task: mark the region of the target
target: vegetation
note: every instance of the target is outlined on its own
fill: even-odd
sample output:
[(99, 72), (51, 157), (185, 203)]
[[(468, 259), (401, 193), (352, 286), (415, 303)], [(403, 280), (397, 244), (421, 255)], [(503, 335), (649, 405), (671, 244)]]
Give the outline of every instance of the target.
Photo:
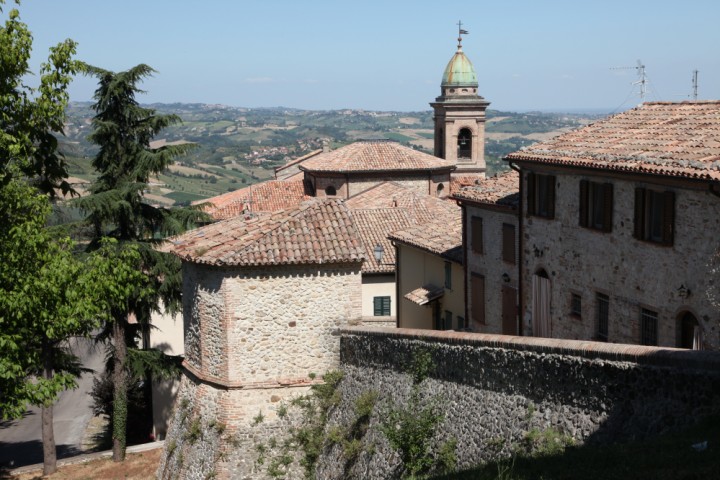
[(175, 258), (157, 251), (154, 246), (164, 237), (182, 232), (204, 217), (199, 212), (189, 209), (166, 209), (148, 204), (144, 196), (151, 176), (159, 174), (174, 162), (174, 158), (189, 151), (189, 144), (150, 148), (151, 140), (165, 128), (180, 121), (179, 117), (172, 115), (159, 115), (154, 110), (139, 106), (134, 96), (139, 92), (138, 83), (154, 71), (146, 65), (139, 65), (124, 72), (117, 73), (86, 65), (85, 71), (97, 77), (100, 84), (95, 93), (93, 129), (89, 139), (99, 148), (92, 163), (99, 175), (90, 188), (90, 195), (76, 200), (76, 205), (87, 214), (86, 220), (93, 228), (93, 236), (89, 246), (91, 250), (108, 245), (105, 239), (113, 239), (118, 242), (114, 249), (107, 247), (102, 258), (127, 261), (134, 271), (111, 272), (120, 285), (110, 311), (110, 321), (106, 322), (101, 339), (111, 341), (113, 388), (113, 460), (122, 461), (125, 455), (127, 410), (127, 393), (129, 381), (149, 375), (163, 376), (172, 374), (173, 362), (160, 352), (137, 348), (141, 335), (148, 332), (151, 312), (163, 310), (171, 312), (177, 311), (180, 301), (180, 262)]

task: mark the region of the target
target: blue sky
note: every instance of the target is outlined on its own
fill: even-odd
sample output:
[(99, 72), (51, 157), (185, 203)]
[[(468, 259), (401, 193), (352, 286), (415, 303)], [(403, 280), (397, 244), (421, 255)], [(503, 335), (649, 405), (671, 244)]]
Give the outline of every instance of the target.
[[(506, 110), (575, 110), (591, 108), (609, 112), (634, 106), (640, 99), (631, 93), (636, 70), (610, 70), (616, 66), (634, 66), (639, 58), (646, 66), (650, 84), (648, 100), (684, 100), (690, 95), (692, 70), (699, 69), (699, 99), (720, 99), (720, 27), (720, 4), (717, 0), (655, 1), (637, 0), (505, 1), (469, 0), (459, 2), (392, 0), (336, 1), (314, 0), (204, 0), (22, 0), (21, 16), (35, 35), (33, 69), (47, 56), (47, 47), (67, 37), (79, 42), (78, 59), (116, 72), (144, 62), (159, 71), (157, 75), (143, 84), (142, 102), (200, 102), (249, 107), (278, 106), (312, 109), (430, 110), (428, 104), (438, 93), (443, 69), (455, 50), (458, 19), (470, 33), (462, 44), (478, 73), (480, 94), (491, 102), (491, 108)], [(72, 100), (90, 100), (95, 85), (91, 79), (78, 79), (71, 88)]]

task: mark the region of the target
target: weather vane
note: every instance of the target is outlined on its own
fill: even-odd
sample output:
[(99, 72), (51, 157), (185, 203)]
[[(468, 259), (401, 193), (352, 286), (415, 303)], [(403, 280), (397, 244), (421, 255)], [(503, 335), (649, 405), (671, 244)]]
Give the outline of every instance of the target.
[(462, 35), (468, 35), (469, 33), (470, 32), (462, 28), (462, 22), (458, 20), (457, 26), (458, 24), (458, 49), (460, 50), (462, 47), (461, 43), (462, 41)]

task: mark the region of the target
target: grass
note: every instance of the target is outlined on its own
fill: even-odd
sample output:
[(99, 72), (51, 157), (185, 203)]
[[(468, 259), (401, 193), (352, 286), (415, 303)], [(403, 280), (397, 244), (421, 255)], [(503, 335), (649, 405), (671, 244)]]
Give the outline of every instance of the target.
[[(683, 431), (654, 438), (644, 442), (636, 442), (598, 447), (569, 447), (563, 453), (539, 457), (519, 456), (504, 462), (493, 462), (483, 466), (450, 475), (435, 477), (436, 479), (487, 480), (501, 478), (507, 480), (569, 480), (574, 479), (639, 480), (711, 479), (720, 478), (720, 415), (706, 420), (695, 426)], [(700, 452), (696, 451), (690, 446), (707, 440), (707, 450)]]
[(388, 132), (383, 134), (387, 139), (393, 140), (399, 142), (408, 142), (415, 139), (411, 137), (398, 133), (394, 132)]

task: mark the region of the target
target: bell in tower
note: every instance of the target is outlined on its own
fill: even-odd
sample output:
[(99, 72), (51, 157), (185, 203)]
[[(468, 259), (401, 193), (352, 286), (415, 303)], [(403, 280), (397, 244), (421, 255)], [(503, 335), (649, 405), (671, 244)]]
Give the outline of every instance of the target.
[(462, 50), (462, 35), (469, 33), (462, 28), (462, 23), (458, 21), (459, 31), (457, 50), (447, 65), (443, 75), (441, 86), (441, 95), (430, 104), (434, 110), (434, 155), (455, 162), (457, 167), (453, 175), (484, 174), (486, 167), (484, 156), (484, 144), (485, 112), (489, 104), (484, 98), (478, 95), (478, 82), (474, 67)]

